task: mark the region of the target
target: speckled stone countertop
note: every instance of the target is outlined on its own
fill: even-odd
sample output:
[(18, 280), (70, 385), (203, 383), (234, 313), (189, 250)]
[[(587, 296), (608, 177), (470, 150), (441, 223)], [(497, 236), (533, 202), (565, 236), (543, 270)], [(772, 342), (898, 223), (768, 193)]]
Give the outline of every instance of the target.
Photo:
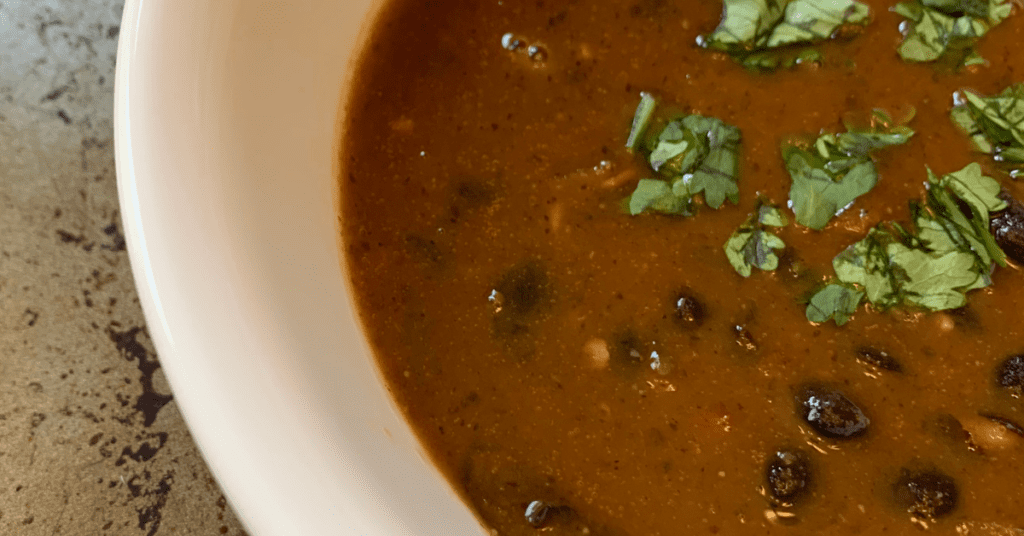
[(114, 0), (11, 0), (0, 3), (0, 535), (238, 535), (244, 533), (206, 467), (176, 407), (149, 338), (134, 287), (119, 218), (114, 166), (112, 121), (114, 66), (122, 3)]

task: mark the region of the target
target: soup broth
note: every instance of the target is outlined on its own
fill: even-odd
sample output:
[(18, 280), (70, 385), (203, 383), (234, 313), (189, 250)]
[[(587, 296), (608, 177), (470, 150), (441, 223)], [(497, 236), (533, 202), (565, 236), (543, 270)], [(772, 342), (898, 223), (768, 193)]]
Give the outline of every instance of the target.
[[(976, 161), (1014, 197), (1024, 194), (986, 155), (978, 154), (949, 118), (954, 92), (966, 87), (988, 96), (1024, 79), (1024, 20), (1016, 13), (979, 40), (977, 50), (988, 63), (961, 68), (904, 61), (898, 54), (900, 17), (887, 2), (868, 0), (872, 20), (852, 37), (820, 44), (821, 60), (759, 73), (696, 43), (720, 24), (722, 3), (702, 0), (500, 1), (391, 0), (371, 35), (348, 110), (342, 154), (343, 229), (348, 265), (364, 325), (390, 389), (437, 465), (486, 526), (505, 536), (537, 533), (619, 535), (736, 534), (1024, 534), (1024, 401), (999, 378), (1014, 376), (1012, 356), (1024, 352), (1024, 277), (1015, 265), (994, 269), (989, 287), (969, 292), (966, 307), (943, 311), (861, 306), (846, 325), (807, 321), (807, 298), (833, 276), (832, 259), (882, 221), (911, 222), (908, 202), (925, 197), (928, 168), (942, 176)], [(624, 213), (623, 200), (651, 170), (642, 156), (624, 147), (641, 92), (651, 93), (666, 108), (718, 118), (742, 131), (738, 203), (697, 209), (693, 217)], [(792, 181), (780, 154), (780, 144), (795, 136), (844, 131), (843, 119), (879, 108), (909, 120), (915, 134), (906, 144), (875, 152), (879, 183), (819, 231), (796, 224), (786, 204)], [(765, 199), (781, 207), (790, 224), (773, 231), (786, 243), (777, 269), (740, 276), (722, 251), (728, 238)], [(813, 413), (832, 411), (844, 420), (831, 426)]]

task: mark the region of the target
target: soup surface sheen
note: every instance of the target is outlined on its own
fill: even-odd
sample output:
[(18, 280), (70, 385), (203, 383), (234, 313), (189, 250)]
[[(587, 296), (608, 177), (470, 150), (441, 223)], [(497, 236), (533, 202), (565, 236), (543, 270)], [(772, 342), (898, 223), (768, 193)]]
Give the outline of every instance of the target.
[[(694, 43), (719, 23), (722, 3), (696, 0), (466, 1), (392, 0), (372, 34), (349, 108), (343, 152), (343, 231), (348, 262), (363, 320), (391, 390), (439, 467), (488, 527), (505, 536), (538, 533), (614, 535), (743, 534), (919, 534), (923, 527), (936, 534), (1024, 535), (1024, 438), (982, 414), (1024, 423), (1024, 402), (998, 386), (996, 368), (1024, 348), (1024, 278), (1017, 267), (996, 268), (991, 286), (968, 293), (968, 307), (953, 312), (877, 311), (861, 307), (848, 324), (813, 324), (805, 317), (806, 297), (832, 275), (832, 258), (881, 220), (909, 221), (908, 200), (923, 198), (927, 166), (941, 176), (977, 161), (1019, 199), (1016, 185), (971, 148), (948, 118), (954, 91), (968, 87), (988, 96), (1024, 79), (1024, 18), (1017, 12), (983, 38), (977, 49), (989, 64), (953, 71), (930, 64), (906, 64), (896, 53), (901, 19), (886, 1), (868, 0), (873, 20), (853, 40), (823, 44), (824, 61), (759, 75)], [(880, 183), (819, 232), (791, 224), (777, 232), (787, 245), (779, 270), (742, 277), (731, 267), (721, 247), (763, 197), (785, 207), (791, 182), (780, 155), (780, 142), (794, 135), (842, 131), (842, 117), (876, 108), (916, 113), (911, 141), (876, 153)], [(692, 217), (623, 214), (621, 201), (650, 170), (623, 146), (642, 90), (686, 112), (718, 117), (743, 131), (739, 203), (701, 209)], [(871, 420), (865, 433), (848, 441), (821, 437), (797, 410), (801, 387), (814, 382), (841, 391)], [(908, 477), (942, 473), (955, 484), (956, 506), (933, 520), (908, 508)], [(780, 451), (799, 454), (807, 487), (790, 508), (770, 499), (767, 469)], [(866, 365), (865, 348), (892, 357), (901, 372)]]

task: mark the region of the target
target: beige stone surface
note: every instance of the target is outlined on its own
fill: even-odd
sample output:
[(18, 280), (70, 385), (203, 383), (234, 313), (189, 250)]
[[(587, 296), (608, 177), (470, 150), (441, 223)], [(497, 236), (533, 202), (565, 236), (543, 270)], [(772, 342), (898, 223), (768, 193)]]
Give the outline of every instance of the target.
[(122, 4), (111, 0), (13, 0), (0, 4), (0, 535), (236, 535), (244, 533), (206, 467), (187, 430), (160, 369), (136, 297), (119, 218), (113, 158), (112, 127), (113, 71)]

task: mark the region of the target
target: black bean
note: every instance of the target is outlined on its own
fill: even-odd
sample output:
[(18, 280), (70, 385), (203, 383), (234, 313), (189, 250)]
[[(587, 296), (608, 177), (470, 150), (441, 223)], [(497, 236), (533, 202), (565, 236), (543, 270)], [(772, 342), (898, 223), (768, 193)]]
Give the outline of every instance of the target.
[(612, 339), (609, 350), (610, 356), (610, 367), (615, 373), (631, 376), (641, 371), (647, 364), (649, 354), (639, 336), (632, 329), (628, 328), (615, 334)]
[(857, 405), (840, 392), (822, 385), (809, 385), (800, 389), (797, 397), (798, 411), (803, 419), (816, 431), (823, 436), (834, 439), (845, 439), (857, 437), (865, 433), (870, 423), (868, 418)]
[(531, 259), (512, 267), (505, 273), (494, 287), (494, 291), (502, 297), (501, 310), (497, 313), (517, 317), (524, 317), (537, 311), (548, 296), (549, 286), (547, 273), (538, 260)]
[(1010, 357), (1000, 364), (996, 371), (997, 384), (1009, 391), (1012, 397), (1019, 398), (1024, 394), (1024, 354), (1019, 354)]
[(994, 414), (982, 412), (979, 415), (996, 423), (1001, 425), (1009, 431), (1022, 437), (1024, 437), (1024, 427), (1009, 419)]
[(902, 365), (898, 361), (885, 351), (869, 346), (862, 346), (855, 351), (857, 360), (874, 368), (898, 373), (903, 371)]
[(449, 207), (449, 223), (457, 223), (463, 215), (471, 213), (494, 203), (498, 196), (498, 189), (492, 182), (474, 178), (464, 178), (455, 182)]
[(439, 268), (443, 268), (451, 264), (451, 256), (449, 248), (442, 246), (437, 240), (425, 238), (414, 234), (410, 234), (405, 238), (406, 249), (412, 258), (419, 262), (426, 264), (435, 266)]
[(552, 508), (552, 505), (543, 501), (531, 501), (525, 511), (525, 516), (528, 523), (535, 528), (543, 528), (547, 521), (548, 515)]
[(964, 440), (969, 433), (963, 427), (961, 422), (953, 416), (949, 414), (941, 414), (935, 418), (933, 422), (929, 423), (940, 436), (952, 442), (960, 442)]
[(488, 525), (502, 527), (504, 536), (533, 536), (539, 533), (572, 535), (589, 534), (593, 536), (623, 536), (622, 532), (615, 527), (590, 519), (584, 511), (577, 509), (556, 478), (543, 471), (528, 458), (517, 458), (501, 447), (493, 445), (476, 445), (468, 452), (461, 465), (458, 479), (468, 499), (481, 519)]
[(525, 362), (531, 359), (536, 353), (536, 343), (530, 335), (530, 326), (539, 319), (550, 298), (550, 291), (547, 273), (540, 262), (536, 260), (527, 260), (509, 269), (499, 280), (487, 298), (494, 314), (492, 326), (492, 335), (504, 345), (508, 353), (518, 361)]
[(981, 330), (981, 323), (979, 315), (970, 305), (946, 311), (946, 314), (954, 321), (954, 326), (962, 330), (969, 331), (977, 331)]
[(508, 452), (498, 447), (478, 447), (471, 450), (464, 460), (460, 474), (461, 483), (480, 516), (489, 524), (497, 526), (521, 526), (520, 534), (530, 534), (534, 530), (522, 521), (526, 505), (538, 501), (546, 505), (564, 504), (564, 498), (558, 489), (555, 479), (540, 472), (528, 463), (512, 459)]
[(577, 513), (570, 507), (537, 500), (531, 502), (526, 506), (525, 513), (525, 517), (528, 524), (535, 529), (549, 529), (561, 526), (570, 526), (578, 517)]
[(915, 517), (931, 520), (941, 517), (953, 511), (958, 503), (958, 491), (954, 480), (949, 476), (936, 470), (930, 470), (915, 472), (904, 469), (893, 486), (893, 495), (898, 505), (904, 508)]
[(1012, 197), (1004, 190), (999, 197), (1008, 203), (1008, 208), (994, 215), (990, 221), (990, 229), (996, 242), (1011, 260), (1019, 264), (1024, 264), (1024, 205)]
[(766, 478), (768, 485), (767, 490), (771, 498), (780, 505), (789, 505), (805, 493), (810, 483), (810, 471), (807, 459), (801, 452), (792, 450), (779, 450), (771, 458), (766, 467)]
[(817, 271), (808, 266), (804, 260), (798, 257), (792, 248), (785, 248), (779, 256), (779, 265), (775, 272), (778, 278), (784, 282), (801, 283), (810, 283), (814, 281), (818, 275)]
[(735, 325), (732, 329), (735, 341), (740, 348), (748, 352), (752, 353), (757, 351), (759, 347), (757, 342), (749, 330), (744, 325)]
[(672, 300), (673, 315), (679, 325), (687, 329), (695, 329), (700, 327), (705, 321), (707, 314), (706, 308), (702, 301), (689, 289), (685, 288), (676, 293)]
[(471, 178), (465, 178), (458, 181), (455, 185), (454, 197), (460, 203), (472, 208), (488, 205), (494, 201), (497, 196), (497, 189), (492, 183), (483, 180)]

